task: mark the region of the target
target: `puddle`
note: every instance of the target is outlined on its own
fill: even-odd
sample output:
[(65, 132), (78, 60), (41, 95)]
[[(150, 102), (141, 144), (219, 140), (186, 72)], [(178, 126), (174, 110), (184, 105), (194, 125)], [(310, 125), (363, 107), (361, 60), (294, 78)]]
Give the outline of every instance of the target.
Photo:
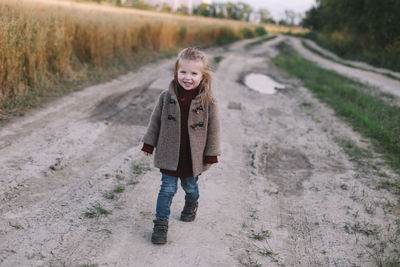
[(284, 85), (276, 82), (269, 77), (265, 75), (257, 73), (253, 73), (249, 74), (245, 77), (244, 82), (249, 88), (253, 89), (265, 94), (273, 94), (276, 92), (276, 88), (284, 88)]

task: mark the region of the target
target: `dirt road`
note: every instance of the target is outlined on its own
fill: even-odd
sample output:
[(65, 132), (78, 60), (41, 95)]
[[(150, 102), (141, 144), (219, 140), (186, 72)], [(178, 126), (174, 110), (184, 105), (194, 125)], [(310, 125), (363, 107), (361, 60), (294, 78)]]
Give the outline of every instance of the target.
[[(214, 56), (223, 56), (214, 73), (216, 93), (219, 103), (222, 131), (222, 155), (219, 162), (200, 177), (199, 184), (201, 193), (198, 215), (194, 223), (179, 222), (179, 215), (184, 203), (183, 192), (179, 189), (172, 205), (168, 243), (161, 247), (150, 243), (157, 194), (161, 177), (159, 171), (152, 167), (152, 159), (142, 155), (140, 142), (156, 99), (172, 77), (174, 59), (168, 59), (144, 66), (138, 70), (105, 84), (94, 86), (59, 99), (42, 108), (12, 122), (0, 129), (0, 266), (284, 266), (375, 266), (378, 260), (384, 260), (395, 254), (398, 243), (395, 220), (399, 213), (396, 197), (384, 190), (376, 190), (375, 186), (380, 177), (359, 170), (338, 145), (337, 140), (352, 140), (366, 148), (369, 144), (333, 115), (333, 111), (317, 101), (298, 81), (288, 78), (270, 63), (270, 58), (277, 54), (274, 45), (288, 37), (281, 37), (246, 50), (244, 45), (252, 40), (238, 42), (224, 48), (211, 48), (206, 51), (212, 60)], [(267, 95), (248, 88), (240, 82), (247, 73), (264, 73), (285, 86), (273, 94)], [(394, 177), (391, 171), (382, 165), (382, 169)]]
[[(339, 61), (337, 63), (313, 53), (303, 46), (300, 38), (288, 38), (292, 46), (305, 58), (315, 63), (324, 68), (333, 70), (338, 73), (363, 82), (381, 91), (395, 96), (400, 98), (400, 84), (399, 80), (389, 78), (381, 73), (388, 73), (400, 79), (400, 74), (392, 71), (372, 67), (366, 64), (359, 64), (361, 63), (340, 59), (331, 53), (329, 55), (325, 50), (317, 49), (317, 50), (330, 57)], [(319, 46), (308, 40), (306, 42), (311, 46), (315, 48)], [(344, 64), (349, 64), (358, 67), (357, 69)]]

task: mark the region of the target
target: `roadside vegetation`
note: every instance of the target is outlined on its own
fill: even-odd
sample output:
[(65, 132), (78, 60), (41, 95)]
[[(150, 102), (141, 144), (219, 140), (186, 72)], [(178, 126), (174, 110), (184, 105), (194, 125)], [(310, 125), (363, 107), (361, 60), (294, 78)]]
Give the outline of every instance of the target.
[(379, 67), (387, 68), (396, 71), (400, 71), (400, 29), (397, 22), (400, 21), (400, 2), (397, 0), (388, 0), (383, 2), (367, 0), (357, 0), (353, 1), (339, 0), (318, 0), (316, 6), (312, 7), (307, 13), (301, 24), (305, 27), (309, 28), (314, 31), (306, 34), (304, 36), (315, 41), (320, 45), (332, 51), (341, 57), (349, 59), (368, 62), (370, 64)]
[(49, 98), (61, 95), (94, 83), (107, 80), (152, 60), (175, 55), (180, 48), (187, 46), (195, 46), (224, 45), (240, 39), (258, 36), (256, 25), (245, 22), (185, 16), (85, 3), (66, 3), (62, 1), (50, 3), (31, 1), (20, 2), (11, 0), (2, 0), (0, 7), (0, 121), (8, 118), (11, 114), (24, 116), (24, 110), (39, 105)]
[[(290, 75), (301, 79), (304, 84), (317, 98), (326, 103), (334, 109), (337, 114), (352, 125), (354, 129), (361, 133), (364, 136), (370, 138), (376, 150), (383, 155), (384, 159), (388, 162), (393, 169), (400, 173), (400, 131), (400, 108), (396, 105), (391, 105), (380, 98), (372, 95), (362, 89), (365, 85), (340, 75), (334, 72), (323, 69), (310, 62), (303, 59), (290, 47), (283, 42), (279, 44), (280, 54), (272, 60), (277, 66), (283, 69)], [(398, 182), (385, 182), (384, 186), (393, 185), (392, 191), (398, 194)]]
[(360, 67), (350, 64), (345, 63), (342, 61), (338, 60), (323, 53), (316, 49), (315, 49), (306, 42), (304, 41), (302, 41), (302, 45), (309, 50), (314, 53), (322, 57), (340, 64), (353, 68), (362, 70), (376, 73), (384, 75), (392, 79), (399, 80), (400, 80), (400, 78), (397, 77), (386, 71), (378, 71), (380, 72), (370, 69), (368, 69)]

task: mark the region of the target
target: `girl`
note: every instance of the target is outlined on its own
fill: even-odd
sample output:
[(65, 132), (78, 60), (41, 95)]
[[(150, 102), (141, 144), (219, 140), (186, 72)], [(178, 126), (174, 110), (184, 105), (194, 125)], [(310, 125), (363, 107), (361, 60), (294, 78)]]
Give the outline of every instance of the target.
[(185, 222), (194, 221), (198, 205), (199, 193), (197, 181), (200, 174), (209, 168), (211, 164), (219, 162), (217, 158), (220, 154), (219, 137), (219, 122), (216, 102), (211, 93), (211, 71), (204, 53), (195, 48), (189, 47), (180, 52), (175, 64), (174, 79), (170, 82), (169, 89), (162, 92), (154, 109), (146, 132), (142, 140), (144, 144), (142, 149), (148, 157), (156, 146), (154, 165), (159, 168), (162, 174), (162, 184), (158, 195), (152, 240), (153, 244), (165, 244), (167, 240), (168, 222), (170, 214), (170, 206), (177, 189), (178, 178), (180, 178), (182, 188), (185, 192), (185, 204), (180, 219)]

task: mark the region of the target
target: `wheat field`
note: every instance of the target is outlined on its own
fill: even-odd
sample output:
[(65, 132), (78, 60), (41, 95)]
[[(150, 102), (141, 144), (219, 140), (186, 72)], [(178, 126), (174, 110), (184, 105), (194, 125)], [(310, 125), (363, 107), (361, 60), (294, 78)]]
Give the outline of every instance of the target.
[(131, 66), (158, 52), (176, 51), (180, 48), (191, 45), (202, 46), (243, 38), (243, 28), (254, 30), (256, 25), (244, 22), (187, 16), (85, 3), (81, 3), (59, 0), (24, 0), (20, 1), (10, 0), (0, 0), (0, 101), (33, 95), (50, 94), (63, 81), (85, 80), (90, 70), (104, 70), (117, 64)]

